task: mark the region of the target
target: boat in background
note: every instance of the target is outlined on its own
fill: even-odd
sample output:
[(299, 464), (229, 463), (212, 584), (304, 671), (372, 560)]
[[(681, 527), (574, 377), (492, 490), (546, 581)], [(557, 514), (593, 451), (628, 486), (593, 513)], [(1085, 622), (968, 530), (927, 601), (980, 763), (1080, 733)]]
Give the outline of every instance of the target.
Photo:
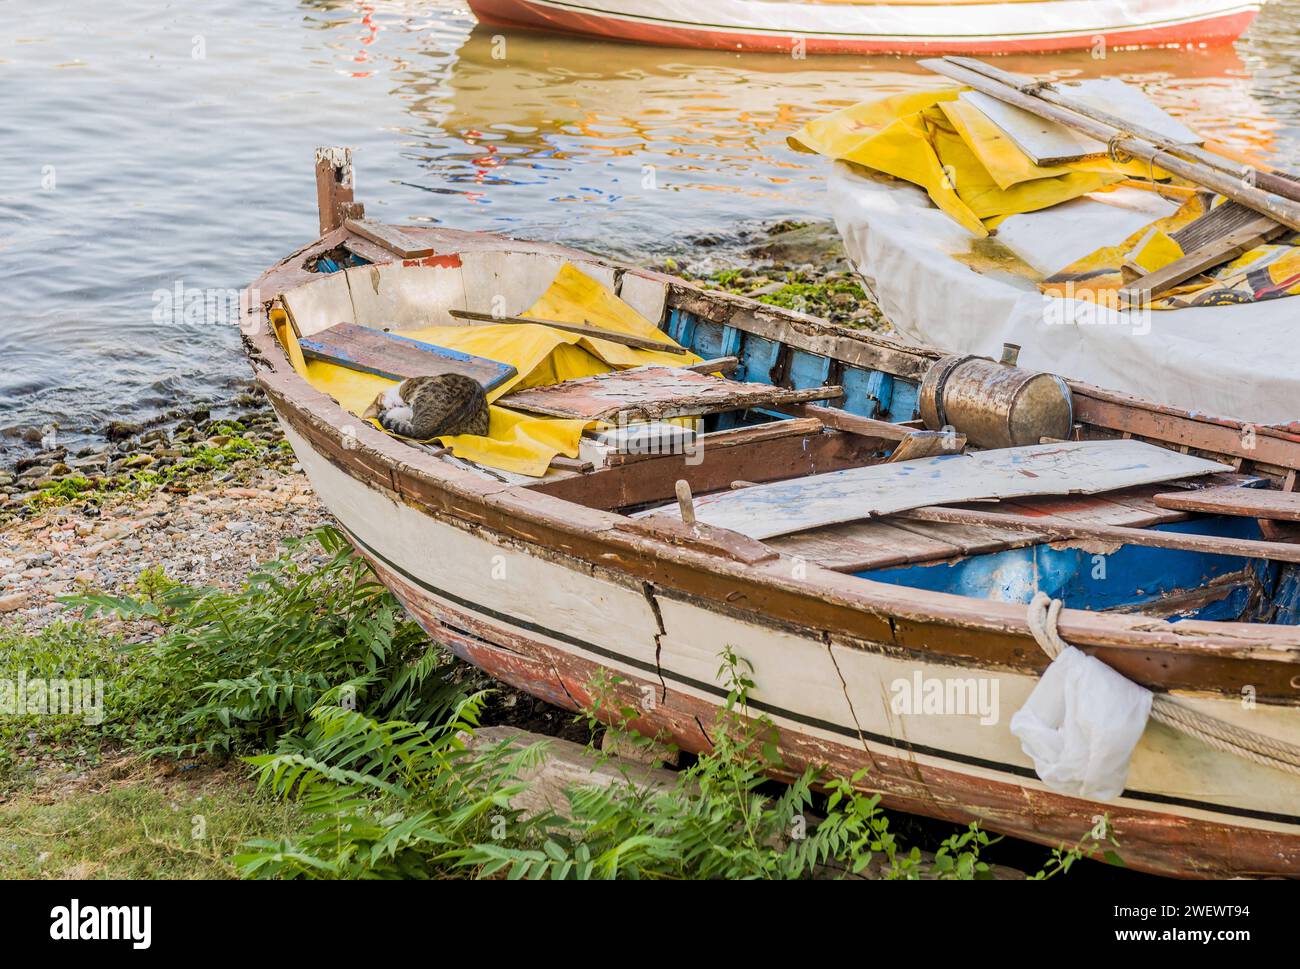
[[(878, 99), (828, 114), (793, 134), (791, 143), (837, 159), (828, 179), (830, 206), (852, 264), (886, 316), (905, 337), (954, 353), (995, 354), (1006, 343), (1016, 344), (1026, 365), (1184, 408), (1295, 429), (1300, 347), (1278, 336), (1289, 331), (1300, 284), (1300, 179), (1193, 131), (1117, 78), (1047, 83), (967, 57), (919, 62), (961, 86), (933, 94), (936, 104), (916, 114), (919, 101)], [(926, 159), (935, 148), (924, 136), (902, 143), (889, 124), (892, 104), (915, 126), (915, 118), (947, 117), (945, 97), (961, 119), (960, 149), (939, 155), (945, 175), (926, 184), (923, 165), (908, 169), (902, 157)], [(1085, 177), (1089, 166), (1109, 166), (1110, 184), (1063, 188), (1061, 178)], [(1169, 242), (1163, 261), (1134, 253), (1157, 235)], [(979, 206), (987, 221), (975, 219), (964, 198)], [(1137, 170), (1119, 168), (1131, 155)]]
[(995, 54), (1229, 43), (1249, 27), (1262, 4), (1219, 0), (1013, 0), (1001, 2), (913, 0), (858, 3), (829, 0), (806, 2), (771, 2), (763, 0), (467, 0), (478, 21), (490, 26), (549, 31), (666, 46), (813, 54), (922, 53), (951, 52)]

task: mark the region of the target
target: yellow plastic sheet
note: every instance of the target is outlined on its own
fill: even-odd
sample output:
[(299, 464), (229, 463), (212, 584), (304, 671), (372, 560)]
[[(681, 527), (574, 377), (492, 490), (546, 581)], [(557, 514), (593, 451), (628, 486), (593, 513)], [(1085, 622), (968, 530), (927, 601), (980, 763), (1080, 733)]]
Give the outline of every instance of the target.
[[(540, 325), (491, 324), (479, 326), (437, 326), (402, 330), (400, 335), (515, 366), (518, 375), (488, 393), (493, 402), (511, 391), (638, 366), (651, 365), (680, 366), (700, 361), (699, 356), (637, 349)], [(439, 438), (456, 456), (492, 467), (533, 476), (542, 476), (557, 453), (576, 458), (582, 432), (594, 422), (541, 417), (522, 413), (492, 403), (488, 436), (461, 435)], [(605, 287), (566, 262), (546, 292), (522, 315), (559, 322), (582, 324), (675, 345), (670, 338)], [(316, 360), (306, 360), (301, 372), (314, 387), (336, 398), (345, 409), (358, 416), (395, 381)]]
[(1176, 261), (1185, 255), (1182, 248), (1173, 237), (1163, 230), (1153, 228), (1138, 242), (1129, 255), (1129, 262), (1148, 273), (1154, 272)]
[(1115, 184), (1129, 174), (1161, 177), (1164, 173), (1143, 171), (1103, 158), (1052, 166), (1038, 166), (979, 111), (957, 99), (961, 89), (954, 88), (894, 96), (845, 108), (809, 123), (788, 140), (795, 149), (814, 152), (903, 179), (925, 188), (934, 204), (977, 237), (986, 237), (990, 228), (1009, 215), (1039, 210)]

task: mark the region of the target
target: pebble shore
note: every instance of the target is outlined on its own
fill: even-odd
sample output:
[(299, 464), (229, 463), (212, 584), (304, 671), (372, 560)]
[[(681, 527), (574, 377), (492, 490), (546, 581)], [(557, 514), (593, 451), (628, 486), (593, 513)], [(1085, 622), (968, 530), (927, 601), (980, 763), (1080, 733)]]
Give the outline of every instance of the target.
[[(128, 592), (144, 570), (162, 568), (169, 577), (182, 582), (234, 588), (253, 566), (284, 551), (285, 542), (331, 520), (286, 449), (271, 410), (249, 394), (238, 417), (242, 442), (254, 442), (248, 458), (237, 457), (220, 470), (186, 469), (182, 464), (196, 454), (218, 453), (234, 439), (229, 434), (205, 435), (215, 423), (205, 414), (184, 417), (174, 425), (124, 433), (119, 424), (113, 441), (68, 459), (61, 447), (29, 455), (0, 477), (7, 501), (0, 509), (0, 622), (19, 622), (25, 631), (34, 632), (63, 616), (58, 596), (87, 591)], [(63, 502), (48, 490), (69, 478), (90, 482), (92, 487)], [(170, 468), (177, 472), (158, 482), (128, 473), (146, 469), (157, 471)], [(214, 426), (229, 428), (228, 420)]]

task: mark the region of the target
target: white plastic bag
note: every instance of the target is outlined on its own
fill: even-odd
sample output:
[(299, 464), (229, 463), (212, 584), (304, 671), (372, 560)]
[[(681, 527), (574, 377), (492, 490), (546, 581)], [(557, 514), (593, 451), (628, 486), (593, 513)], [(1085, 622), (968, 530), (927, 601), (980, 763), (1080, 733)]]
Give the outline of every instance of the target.
[(1022, 708), (1010, 719), (1010, 731), (1021, 740), (1022, 749), (1033, 761), (1037, 775), (1052, 790), (1096, 800), (1111, 800), (1123, 791), (1132, 753), (1143, 733), (1152, 703), (1152, 694), (1102, 662), (1070, 646), (1052, 662)]

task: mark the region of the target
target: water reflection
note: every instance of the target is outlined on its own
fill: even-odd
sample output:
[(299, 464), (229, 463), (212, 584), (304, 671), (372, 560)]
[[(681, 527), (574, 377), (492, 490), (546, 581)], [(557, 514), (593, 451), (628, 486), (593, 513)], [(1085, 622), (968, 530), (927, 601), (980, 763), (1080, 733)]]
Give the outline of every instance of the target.
[[(789, 151), (785, 136), (812, 116), (863, 98), (946, 83), (903, 57), (792, 57), (645, 47), (482, 29), (456, 0), (267, 0), (213, 0), (198, 13), (161, 0), (124, 0), (111, 6), (76, 0), (74, 30), (64, 5), (34, 6), (0, 44), (0, 85), (21, 93), (0, 116), (0, 250), (9, 285), (0, 289), (0, 426), (57, 419), (72, 429), (220, 393), (246, 371), (233, 330), (215, 326), (157, 326), (150, 294), (183, 281), (187, 286), (237, 288), (315, 234), (311, 151), (318, 144), (343, 143), (357, 148), (358, 190), (372, 216), (393, 221), (413, 219), (554, 239), (633, 260), (681, 254), (697, 235), (726, 236), (740, 226), (786, 217), (827, 218), (821, 159)], [(1291, 82), (1300, 59), (1300, 0), (1274, 0), (1238, 48), (1114, 53), (1102, 62), (1083, 54), (1003, 58), (1005, 68), (1038, 75), (1125, 77), (1206, 133), (1296, 162), (1300, 105)], [(58, 189), (45, 192), (40, 179), (45, 165), (57, 170)]]
[[(702, 226), (712, 233), (746, 222), (800, 215), (824, 216), (822, 161), (789, 151), (785, 135), (811, 117), (855, 100), (948, 83), (905, 57), (826, 57), (800, 60), (778, 55), (746, 55), (613, 44), (522, 32), (502, 34), (476, 26), (457, 50), (449, 69), (433, 75), (398, 71), (396, 91), (412, 117), (410, 146), (422, 166), (422, 177), (404, 180), (409, 186), (461, 197), (449, 210), (428, 218), (465, 220), (557, 237), (623, 255), (670, 252), (683, 232)], [(999, 60), (1009, 70), (1059, 78), (1116, 75), (1139, 84), (1168, 109), (1236, 147), (1272, 152), (1279, 126), (1252, 97), (1251, 76), (1241, 55), (1231, 46), (1203, 50), (1115, 52), (1100, 61), (1083, 52), (1054, 56), (1023, 55)]]

